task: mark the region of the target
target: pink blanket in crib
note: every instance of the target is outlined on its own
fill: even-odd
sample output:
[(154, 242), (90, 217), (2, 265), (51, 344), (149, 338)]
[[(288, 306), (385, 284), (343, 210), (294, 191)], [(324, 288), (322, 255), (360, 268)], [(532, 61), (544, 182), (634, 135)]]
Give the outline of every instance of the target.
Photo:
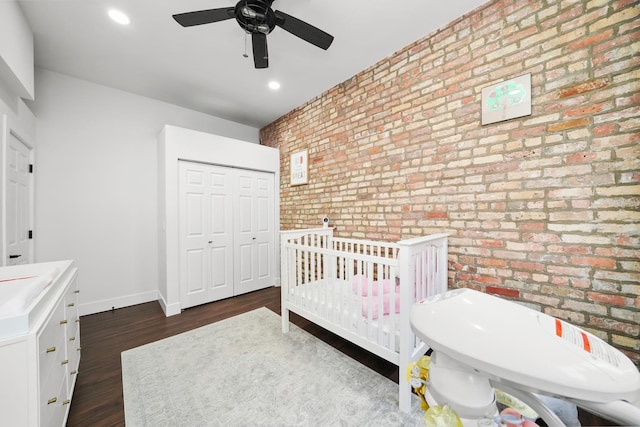
[[(373, 280), (371, 288), (371, 319), (377, 319), (379, 315), (379, 294), (381, 290), (383, 294), (382, 297), (383, 305), (382, 309), (383, 315), (389, 315), (391, 308), (391, 294), (392, 280), (388, 279), (384, 279), (381, 283)], [(367, 277), (363, 275), (355, 275), (352, 280), (352, 287), (354, 294), (362, 296), (362, 317), (368, 317), (369, 311), (369, 298), (367, 298), (369, 291), (369, 281)], [(395, 313), (399, 313), (400, 307), (400, 289), (399, 285), (395, 285), (394, 293), (395, 305)]]

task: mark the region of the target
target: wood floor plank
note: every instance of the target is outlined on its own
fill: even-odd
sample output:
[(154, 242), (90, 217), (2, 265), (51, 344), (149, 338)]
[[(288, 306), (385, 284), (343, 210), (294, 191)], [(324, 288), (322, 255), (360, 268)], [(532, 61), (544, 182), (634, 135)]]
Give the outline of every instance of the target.
[[(121, 352), (265, 306), (280, 315), (280, 288), (274, 287), (188, 309), (176, 316), (166, 317), (157, 301), (81, 317), (81, 340), (82, 354), (78, 376), (67, 423), (67, 427), (124, 427), (124, 408), (122, 386)], [(344, 353), (397, 383), (399, 379), (398, 370), (396, 366), (325, 330), (292, 313), (291, 321)], [(614, 425), (581, 412), (580, 416), (583, 426), (594, 425)]]

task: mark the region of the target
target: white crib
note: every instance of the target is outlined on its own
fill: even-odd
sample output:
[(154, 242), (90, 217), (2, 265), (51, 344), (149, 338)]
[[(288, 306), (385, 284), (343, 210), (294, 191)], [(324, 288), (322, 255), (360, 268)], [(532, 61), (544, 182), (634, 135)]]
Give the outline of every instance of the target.
[(448, 234), (437, 234), (393, 242), (369, 241), (334, 237), (332, 228), (281, 231), (282, 330), (285, 334), (289, 329), (289, 311), (293, 312), (399, 366), (399, 406), (402, 411), (409, 412), (411, 408), (411, 387), (404, 379), (407, 365), (425, 353), (429, 347), (415, 336), (410, 325), (410, 310), (413, 303), (435, 294), (447, 292), (447, 276)]

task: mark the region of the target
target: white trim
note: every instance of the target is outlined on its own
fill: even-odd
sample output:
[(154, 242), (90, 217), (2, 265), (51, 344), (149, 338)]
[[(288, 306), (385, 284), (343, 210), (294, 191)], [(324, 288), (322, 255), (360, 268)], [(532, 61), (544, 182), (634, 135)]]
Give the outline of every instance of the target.
[(168, 305), (165, 300), (161, 294), (162, 293), (158, 293), (158, 301), (166, 317), (176, 315), (181, 313), (181, 310), (180, 303), (176, 303)]
[[(120, 308), (159, 300), (159, 296), (158, 291), (154, 290), (137, 294), (129, 295), (115, 298), (96, 301), (79, 305), (79, 314), (82, 316), (112, 310), (112, 308)], [(80, 300), (82, 297), (82, 287), (80, 287)]]

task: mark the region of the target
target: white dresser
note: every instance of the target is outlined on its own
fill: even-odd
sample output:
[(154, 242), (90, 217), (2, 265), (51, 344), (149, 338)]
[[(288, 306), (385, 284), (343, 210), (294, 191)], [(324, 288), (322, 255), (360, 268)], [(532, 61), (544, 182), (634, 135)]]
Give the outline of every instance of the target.
[(2, 425), (31, 427), (42, 426), (65, 426), (68, 414), (80, 360), (80, 332), (78, 308), (78, 287), (76, 279), (77, 271), (73, 261), (54, 262), (23, 265), (0, 268), (0, 417)]

